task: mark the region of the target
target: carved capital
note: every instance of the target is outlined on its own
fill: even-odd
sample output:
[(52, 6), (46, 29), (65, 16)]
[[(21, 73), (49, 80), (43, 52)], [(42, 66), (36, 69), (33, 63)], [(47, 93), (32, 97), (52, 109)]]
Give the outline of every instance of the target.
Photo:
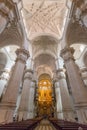
[(69, 47), (65, 47), (61, 52), (61, 57), (65, 60), (63, 61), (67, 62), (71, 60), (74, 60), (73, 53), (74, 53), (74, 49)]
[(33, 70), (29, 69), (26, 69), (24, 73), (24, 80), (27, 79), (32, 80), (33, 74)]
[(31, 69), (26, 69), (24, 73), (24, 74), (29, 73), (33, 74), (33, 70)]
[(56, 76), (53, 80), (53, 84), (54, 83), (58, 82), (58, 78)]
[(62, 68), (61, 68), (57, 70), (56, 69), (56, 73), (59, 73), (64, 72)]
[(63, 79), (65, 79), (66, 78), (65, 73), (63, 69), (58, 69), (56, 72), (56, 76), (58, 80)]
[(33, 79), (32, 82), (36, 84), (37, 82), (37, 81)]
[(29, 52), (27, 50), (23, 49), (17, 49), (16, 51), (17, 57), (16, 62), (20, 60), (21, 62), (26, 63), (26, 59), (27, 60), (29, 56)]

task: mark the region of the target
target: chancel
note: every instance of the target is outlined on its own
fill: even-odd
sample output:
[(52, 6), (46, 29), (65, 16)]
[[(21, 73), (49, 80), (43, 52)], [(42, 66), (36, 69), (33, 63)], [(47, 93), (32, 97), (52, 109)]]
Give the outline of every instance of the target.
[(87, 130), (87, 44), (87, 0), (0, 0), (0, 130), (57, 130)]

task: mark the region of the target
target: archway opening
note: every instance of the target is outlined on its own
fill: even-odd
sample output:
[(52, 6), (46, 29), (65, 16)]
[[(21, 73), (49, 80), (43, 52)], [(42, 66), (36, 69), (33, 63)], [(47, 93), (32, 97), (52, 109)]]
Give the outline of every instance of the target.
[(38, 94), (37, 99), (37, 116), (49, 117), (53, 117), (54, 115), (54, 105), (53, 90), (52, 80), (51, 77), (47, 74), (42, 74), (39, 78), (38, 83), (37, 96)]

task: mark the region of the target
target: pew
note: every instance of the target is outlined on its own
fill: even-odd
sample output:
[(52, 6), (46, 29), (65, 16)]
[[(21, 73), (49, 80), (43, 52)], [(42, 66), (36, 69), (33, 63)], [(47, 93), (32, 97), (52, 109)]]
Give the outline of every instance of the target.
[(38, 124), (41, 120), (41, 118), (37, 118), (35, 119), (30, 119), (25, 121), (15, 122), (10, 123), (6, 124), (1, 124), (0, 126), (0, 130), (33, 130)]
[(73, 122), (62, 120), (51, 118), (48, 120), (53, 124), (56, 129), (61, 130), (78, 130), (82, 128), (82, 130), (87, 130), (87, 125), (84, 125), (79, 123)]

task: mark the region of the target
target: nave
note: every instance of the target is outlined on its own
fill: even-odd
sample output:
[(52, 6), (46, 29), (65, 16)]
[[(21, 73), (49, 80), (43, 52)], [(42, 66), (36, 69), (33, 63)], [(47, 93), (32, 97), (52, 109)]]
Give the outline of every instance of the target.
[[(87, 130), (87, 127), (76, 123), (87, 124), (87, 0), (0, 0), (0, 124), (3, 123), (5, 124), (0, 126), (0, 130), (16, 130), (43, 129), (53, 129), (52, 124), (56, 129), (63, 130), (73, 129), (73, 130), (84, 128), (82, 129)], [(45, 117), (54, 118), (49, 120), (43, 120), (35, 118), (37, 117)], [(75, 122), (77, 123), (68, 122), (70, 121)]]

